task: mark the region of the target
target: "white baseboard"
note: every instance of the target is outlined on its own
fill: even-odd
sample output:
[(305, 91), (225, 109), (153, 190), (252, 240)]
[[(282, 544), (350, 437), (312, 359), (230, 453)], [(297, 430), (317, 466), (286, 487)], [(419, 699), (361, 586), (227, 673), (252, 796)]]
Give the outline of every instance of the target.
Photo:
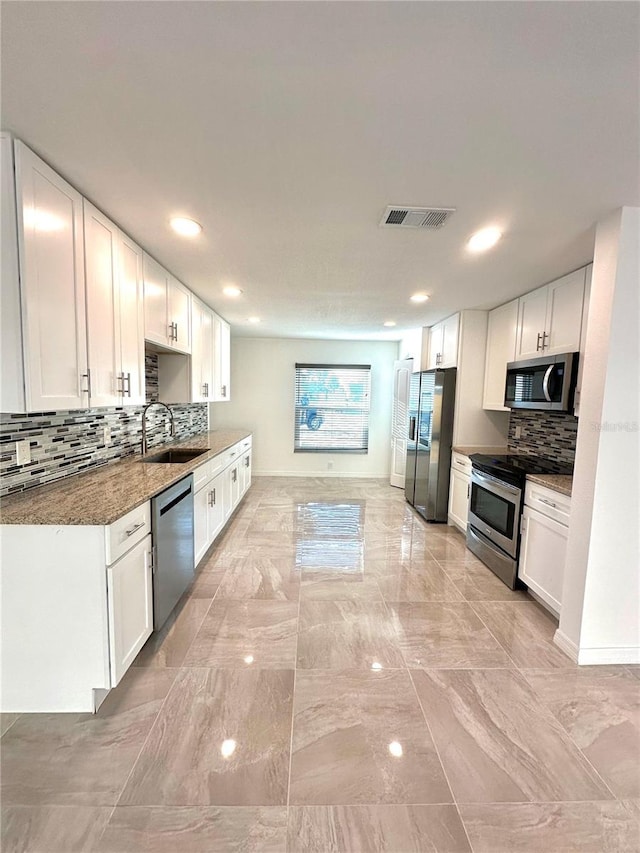
[(581, 665), (589, 665), (640, 664), (640, 647), (610, 647), (606, 648), (580, 648), (578, 655), (578, 663)]
[(575, 662), (578, 662), (578, 649), (577, 645), (558, 629), (557, 629), (554, 635), (554, 643)]
[(298, 470), (292, 471), (285, 471), (279, 470), (275, 471), (263, 470), (257, 470), (254, 468), (252, 472), (253, 476), (285, 477), (308, 478), (333, 478), (338, 477), (354, 479), (382, 479), (389, 480), (389, 472), (369, 473), (338, 471), (333, 470), (311, 471), (306, 471), (302, 472)]
[(640, 647), (617, 647), (595, 648), (580, 648), (558, 629), (554, 635), (554, 643), (574, 661), (581, 665), (607, 665), (640, 664)]

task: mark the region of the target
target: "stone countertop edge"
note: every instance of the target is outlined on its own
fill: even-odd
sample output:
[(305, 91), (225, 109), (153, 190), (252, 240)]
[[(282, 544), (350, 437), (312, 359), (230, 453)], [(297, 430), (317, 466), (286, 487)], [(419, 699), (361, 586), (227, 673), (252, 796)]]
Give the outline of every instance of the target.
[(506, 445), (500, 446), (490, 446), (456, 445), (452, 447), (453, 452), (466, 456), (476, 453), (487, 455), (506, 455), (508, 452)]
[(549, 474), (527, 474), (527, 480), (546, 487), (562, 494), (570, 497), (572, 493), (572, 482), (573, 478), (571, 475)]
[(186, 463), (144, 463), (139, 453), (105, 465), (95, 470), (82, 473), (43, 486), (39, 486), (2, 499), (0, 523), (10, 525), (97, 525), (101, 526), (110, 524), (180, 480), (200, 466), (252, 434), (250, 430), (234, 429), (223, 429), (204, 432), (179, 441), (153, 446), (146, 455), (151, 456), (168, 449), (206, 449), (205, 453)]

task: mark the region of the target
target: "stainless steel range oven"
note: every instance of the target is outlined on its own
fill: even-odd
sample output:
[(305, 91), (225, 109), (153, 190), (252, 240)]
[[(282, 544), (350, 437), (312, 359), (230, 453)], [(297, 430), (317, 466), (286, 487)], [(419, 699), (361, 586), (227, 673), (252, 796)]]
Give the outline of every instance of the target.
[(504, 481), (480, 470), (474, 466), (472, 470), (467, 535), (467, 547), (479, 557), (508, 586), (513, 589), (516, 585), (520, 528), (520, 520), (523, 492), (521, 487)]
[(510, 588), (514, 589), (518, 583), (517, 576), (520, 536), (520, 521), (527, 474), (572, 474), (573, 466), (555, 461), (527, 455), (510, 454), (498, 456), (472, 454), (470, 458), (472, 463), (471, 488), (467, 532), (467, 547)]

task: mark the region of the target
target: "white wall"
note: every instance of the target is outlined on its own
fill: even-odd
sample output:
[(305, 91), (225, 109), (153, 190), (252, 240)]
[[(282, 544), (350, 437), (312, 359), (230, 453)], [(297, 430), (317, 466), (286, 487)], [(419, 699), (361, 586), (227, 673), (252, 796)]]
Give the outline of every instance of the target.
[(561, 618), (556, 642), (575, 655), (581, 664), (640, 662), (640, 501), (639, 496), (640, 450), (638, 423), (640, 419), (639, 369), (640, 265), (639, 256), (640, 208), (622, 208), (597, 225), (592, 284), (589, 309), (569, 533)]
[[(388, 477), (390, 472), (391, 418), (393, 379), (393, 362), (397, 358), (398, 342), (325, 341), (296, 339), (233, 338), (231, 349), (231, 402), (211, 404), (211, 428), (235, 427), (250, 429), (253, 433), (253, 472), (257, 475), (348, 475), (364, 477)], [(368, 454), (294, 453), (294, 388), (296, 363), (371, 364), (371, 405)]]

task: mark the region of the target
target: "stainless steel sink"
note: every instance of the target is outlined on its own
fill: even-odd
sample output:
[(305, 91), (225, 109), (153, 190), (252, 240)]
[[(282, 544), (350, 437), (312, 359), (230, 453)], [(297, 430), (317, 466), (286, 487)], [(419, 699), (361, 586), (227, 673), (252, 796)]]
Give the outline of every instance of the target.
[(208, 450), (190, 449), (175, 449), (163, 451), (150, 456), (143, 457), (140, 461), (144, 463), (179, 464), (183, 464), (192, 460), (209, 451)]

